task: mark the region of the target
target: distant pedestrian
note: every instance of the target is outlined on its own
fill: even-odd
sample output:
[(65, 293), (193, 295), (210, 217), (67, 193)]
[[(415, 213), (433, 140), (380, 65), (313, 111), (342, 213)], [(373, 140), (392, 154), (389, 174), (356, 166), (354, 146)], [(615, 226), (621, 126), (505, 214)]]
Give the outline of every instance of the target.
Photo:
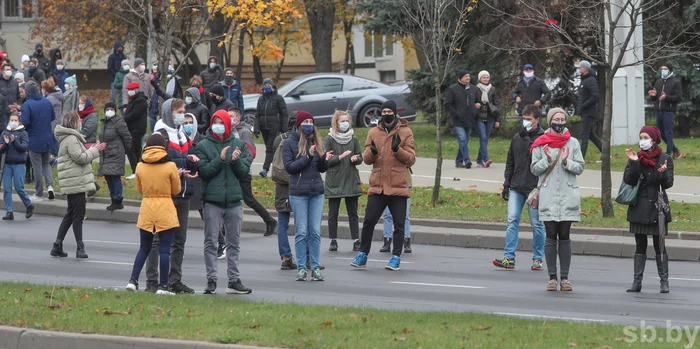
[(655, 102), (656, 112), (657, 110), (656, 118), (657, 126), (660, 131), (662, 139), (667, 145), (667, 154), (672, 155), (675, 160), (679, 159), (682, 155), (679, 149), (675, 146), (674, 139), (674, 127), (675, 117), (678, 106), (682, 98), (682, 85), (680, 80), (674, 74), (672, 64), (664, 64), (661, 68), (661, 78), (656, 81), (654, 88), (648, 91), (651, 100)]
[(261, 134), (266, 147), (265, 154), (265, 159), (263, 163), (263, 168), (259, 175), (264, 178), (268, 174), (274, 151), (273, 146), (274, 139), (276, 138), (277, 134), (286, 132), (287, 122), (285, 121), (288, 117), (287, 108), (286, 103), (283, 96), (279, 95), (272, 79), (267, 78), (263, 80), (264, 85), (262, 90), (263, 94), (258, 100), (254, 123), (254, 133), (257, 139)]
[(77, 76), (73, 75), (65, 79), (64, 84), (63, 105), (62, 110), (64, 114), (68, 112), (74, 111), (78, 111), (79, 109), (80, 94), (79, 93), (76, 77)]
[(224, 79), (220, 83), (224, 90), (224, 96), (229, 100), (239, 109), (243, 111), (245, 110), (243, 100), (243, 92), (240, 84), (235, 78), (234, 70), (231, 68), (226, 68), (224, 72)]
[(217, 56), (210, 56), (207, 62), (207, 68), (202, 71), (199, 75), (202, 80), (202, 86), (205, 92), (210, 92), (211, 88), (219, 83), (223, 79), (224, 73), (218, 62)]
[(111, 202), (106, 210), (111, 211), (123, 209), (123, 191), (122, 178), (125, 174), (125, 156), (130, 150), (133, 143), (128, 127), (123, 117), (116, 113), (117, 107), (115, 103), (107, 102), (104, 107), (105, 115), (100, 132), (100, 140), (106, 144), (106, 149), (102, 152), (98, 169), (98, 176), (104, 176), (105, 180), (109, 189)]
[(52, 70), (51, 77), (53, 75), (56, 86), (60, 88), (62, 92), (66, 92), (65, 85), (65, 81), (69, 76), (68, 72), (65, 69), (65, 61), (61, 59), (56, 61), (56, 67)]
[(492, 84), (489, 72), (485, 71), (481, 71), (478, 75), (479, 81), (477, 85), (476, 99), (477, 119), (475, 122), (480, 141), (480, 145), (477, 158), (477, 167), (483, 167), (488, 168), (492, 163), (488, 153), (488, 144), (493, 128), (499, 129), (500, 125), (500, 106), (496, 98), (497, 94), (496, 89)]
[(38, 67), (39, 63), (37, 59), (32, 59), (29, 64), (29, 66), (25, 72), (29, 75), (24, 77), (28, 80), (32, 80), (39, 85), (47, 78), (47, 74), (43, 70)]
[(13, 79), (12, 68), (9, 64), (4, 64), (2, 67), (3, 73), (1, 78), (0, 76), (0, 130), (4, 130), (8, 123), (11, 112), (10, 106), (17, 104), (20, 98), (19, 93), (19, 84)]
[[(36, 67), (40, 69), (43, 73), (45, 77), (49, 76), (52, 68), (51, 61), (49, 58), (44, 55), (43, 51), (44, 49), (43, 44), (37, 43), (35, 46), (35, 50), (34, 54), (29, 58), (36, 59)], [(41, 80), (36, 82), (41, 83)]]
[(210, 115), (211, 117), (210, 110), (202, 102), (202, 97), (200, 93), (198, 88), (192, 87), (185, 91), (186, 112), (192, 114), (196, 118), (197, 122), (197, 128), (196, 132), (202, 135), (208, 130)]
[(140, 58), (136, 58), (134, 62), (134, 68), (129, 71), (124, 77), (122, 85), (122, 101), (125, 106), (132, 100), (128, 93), (130, 89), (128, 86), (135, 82), (139, 84), (139, 89), (144, 95), (149, 102), (153, 94), (151, 85), (150, 84), (150, 75), (146, 73), (146, 66), (144, 60)]
[(20, 121), (18, 114), (12, 114), (7, 126), (2, 132), (0, 139), (0, 156), (4, 156), (5, 164), (2, 174), (4, 194), (3, 198), (6, 212), (6, 214), (1, 220), (14, 220), (12, 194), (12, 186), (14, 182), (15, 190), (26, 208), (26, 213), (25, 218), (29, 219), (33, 214), (34, 207), (24, 187), (25, 166), (28, 148), (28, 135)]
[(116, 103), (116, 100), (115, 100), (117, 93), (121, 93), (121, 85), (122, 81), (119, 81), (120, 88), (118, 90), (114, 84), (116, 76), (122, 69), (122, 61), (126, 60), (127, 56), (123, 52), (123, 46), (118, 40), (113, 47), (113, 51), (110, 55), (108, 59), (108, 71), (110, 75), (110, 85), (111, 89), (110, 94), (110, 102)]
[(210, 108), (210, 114), (213, 115), (217, 111), (221, 110), (226, 111), (231, 108), (235, 107), (234, 103), (229, 100), (225, 97), (223, 88), (220, 84), (216, 84), (210, 88), (209, 94), (212, 101), (212, 104)]
[(166, 150), (167, 140), (159, 133), (153, 133), (147, 140), (142, 159), (142, 163), (138, 168), (136, 178), (136, 188), (143, 196), (140, 207), (137, 225), (140, 230), (140, 246), (134, 262), (130, 280), (126, 287), (127, 291), (138, 291), (139, 287), (138, 282), (139, 276), (152, 248), (154, 237), (158, 234), (159, 242), (160, 277), (155, 293), (161, 295), (175, 295), (168, 288), (168, 277), (170, 269), (170, 261), (171, 247), (175, 233), (175, 229), (179, 227), (179, 223), (175, 206), (171, 197), (181, 191), (180, 172), (174, 162), (170, 159)]
[[(60, 49), (61, 48), (54, 48), (49, 51), (49, 58), (51, 63), (51, 67), (50, 67), (52, 72), (57, 69), (58, 63), (59, 65), (58, 61), (63, 61), (62, 53)], [(57, 86), (61, 86), (61, 85), (56, 80)]]
[(124, 100), (123, 97), (122, 91), (124, 87), (123, 82), (124, 82), (124, 78), (129, 72), (131, 67), (130, 64), (130, 60), (124, 59), (121, 63), (121, 69), (115, 75), (114, 81), (112, 83), (112, 87), (115, 91), (115, 102), (118, 107), (118, 113), (123, 115), (125, 103), (128, 103), (128, 99)]
[(63, 240), (72, 225), (77, 245), (76, 258), (82, 259), (87, 257), (83, 241), (83, 222), (86, 211), (86, 193), (95, 189), (92, 161), (99, 157), (99, 153), (105, 149), (106, 143), (99, 143), (89, 149), (85, 148), (85, 138), (80, 132), (81, 126), (79, 114), (75, 112), (64, 114), (61, 125), (56, 126), (55, 134), (60, 143), (58, 162), (58, 177), (61, 193), (67, 197), (67, 211), (59, 227), (56, 240), (50, 253), (53, 257), (68, 257), (63, 250)]
[(476, 122), (476, 101), (477, 89), (471, 85), (471, 79), (470, 72), (465, 69), (460, 69), (457, 74), (457, 82), (449, 86), (444, 94), (444, 106), (447, 114), (452, 116), (452, 124), (458, 140), (458, 151), (455, 159), (457, 168), (465, 168), (470, 169), (472, 165), (468, 148), (469, 138)]
[[(538, 207), (540, 220), (544, 223), (546, 234), (546, 240), (544, 249), (547, 268), (550, 278), (546, 288), (547, 291), (556, 291), (558, 286), (563, 291), (570, 291), (574, 290), (568, 279), (572, 252), (570, 236), (571, 223), (580, 221), (580, 195), (576, 178), (583, 172), (585, 163), (582, 156), (578, 140), (572, 137), (566, 126), (567, 113), (562, 108), (551, 108), (547, 115), (549, 129), (542, 135), (535, 140), (530, 149), (532, 153), (532, 159), (531, 170), (534, 175), (539, 177), (541, 186)], [(557, 283), (557, 254), (559, 256), (561, 284)]]
[(634, 280), (631, 288), (626, 292), (641, 292), (643, 275), (647, 258), (647, 248), (648, 240), (647, 236), (651, 235), (656, 256), (656, 262), (660, 283), (660, 293), (669, 293), (669, 285), (668, 256), (665, 246), (660, 243), (668, 233), (668, 224), (672, 219), (666, 190), (672, 187), (674, 182), (674, 165), (671, 156), (663, 153), (660, 145), (661, 141), (661, 132), (654, 126), (645, 126), (640, 130), (639, 153), (631, 149), (625, 149), (629, 160), (625, 168), (623, 180), (628, 185), (635, 186), (639, 183), (637, 203), (628, 207), (627, 214), (627, 220), (630, 224), (630, 233), (634, 234), (636, 245), (634, 260)]
[(43, 200), (43, 196), (44, 190), (43, 185), (45, 179), (48, 189), (48, 198), (53, 201), (55, 194), (53, 188), (53, 178), (50, 163), (50, 151), (54, 144), (55, 140), (52, 131), (52, 123), (56, 118), (51, 102), (42, 96), (36, 83), (32, 81), (25, 83), (27, 99), (21, 108), (21, 122), (27, 131), (29, 138), (29, 151), (36, 187), (35, 193), (31, 198), (33, 202), (39, 202)]
[(127, 154), (132, 171), (131, 175), (125, 178), (131, 180), (135, 179), (136, 169), (140, 160), (142, 145), (142, 140), (147, 131), (148, 109), (148, 100), (145, 94), (141, 88), (139, 82), (132, 82), (125, 86), (128, 98), (124, 115), (124, 120), (128, 127), (131, 134), (132, 144)]
[(591, 66), (590, 62), (583, 60), (579, 62), (579, 69), (581, 76), (581, 81), (578, 93), (577, 115), (581, 116), (581, 150), (584, 158), (586, 157), (589, 139), (602, 153), (602, 142), (596, 134), (594, 129), (599, 112), (599, 102), (600, 98), (599, 89), (597, 81), (597, 72)]
[[(281, 270), (297, 270), (298, 266), (295, 262), (289, 242), (288, 232), (292, 209), (289, 199), (289, 174), (287, 173), (282, 160), (282, 167), (276, 162), (277, 166), (272, 167), (270, 174), (272, 179), (275, 183), (275, 208), (277, 212), (278, 228), (278, 248), (281, 260)], [(289, 138), (294, 130), (296, 119), (296, 112), (289, 117), (287, 131), (277, 136), (273, 144), (275, 150), (274, 159), (283, 159), (283, 146), (286, 139)]]
[(523, 78), (516, 86), (511, 97), (515, 99), (517, 115), (522, 115), (522, 112), (525, 106), (533, 104), (540, 109), (542, 114), (543, 107), (549, 100), (551, 96), (551, 92), (544, 81), (535, 76), (534, 68), (532, 64), (525, 64), (522, 69)]
[[(520, 221), (523, 209), (530, 192), (538, 186), (538, 178), (531, 171), (532, 156), (530, 150), (532, 145), (544, 132), (540, 125), (540, 109), (533, 105), (527, 105), (522, 112), (523, 120), (519, 132), (512, 137), (509, 147), (504, 175), (505, 179), (501, 195), (504, 200), (508, 202), (507, 209), (506, 243), (503, 258), (492, 260), (495, 266), (512, 270), (516, 264), (516, 250), (518, 246)], [(531, 270), (543, 270), (545, 236), (544, 227), (539, 218), (539, 212), (537, 208), (528, 207), (528, 213), (533, 234), (532, 245), (532, 261)]]

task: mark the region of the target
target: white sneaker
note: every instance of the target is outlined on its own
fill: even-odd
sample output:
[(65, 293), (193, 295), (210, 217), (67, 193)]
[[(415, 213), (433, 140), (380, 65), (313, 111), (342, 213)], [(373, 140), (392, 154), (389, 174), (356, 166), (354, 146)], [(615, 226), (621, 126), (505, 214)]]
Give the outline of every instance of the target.
[(175, 293), (168, 290), (164, 288), (160, 287), (159, 288), (156, 292), (156, 295), (175, 295)]
[(38, 202), (42, 202), (44, 199), (43, 197), (39, 197), (35, 195), (31, 195), (33, 196), (30, 196), (30, 200), (34, 203)]
[(138, 286), (132, 283), (128, 283), (125, 290), (135, 292), (138, 290)]
[(54, 190), (52, 186), (48, 186), (48, 198), (49, 200), (53, 200), (55, 198), (55, 194)]
[(134, 180), (136, 178), (135, 174), (132, 174), (132, 175), (125, 177), (125, 179), (130, 180)]

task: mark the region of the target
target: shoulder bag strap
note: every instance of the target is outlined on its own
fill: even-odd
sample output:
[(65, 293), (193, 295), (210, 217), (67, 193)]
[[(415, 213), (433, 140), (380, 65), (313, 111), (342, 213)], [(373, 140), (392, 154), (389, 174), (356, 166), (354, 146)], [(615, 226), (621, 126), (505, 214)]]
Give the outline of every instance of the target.
[(540, 188), (542, 187), (553, 170), (558, 162), (558, 161), (560, 158), (560, 156), (562, 151), (560, 148), (560, 150), (555, 159), (555, 160), (548, 170), (543, 179), (541, 184), (537, 187)]

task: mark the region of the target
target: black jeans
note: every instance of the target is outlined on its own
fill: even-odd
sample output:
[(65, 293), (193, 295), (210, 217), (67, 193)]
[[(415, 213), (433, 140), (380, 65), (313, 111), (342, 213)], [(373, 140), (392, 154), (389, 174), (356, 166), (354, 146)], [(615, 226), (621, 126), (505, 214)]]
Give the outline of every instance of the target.
[(127, 153), (128, 158), (130, 165), (132, 169), (132, 173), (135, 174), (136, 167), (141, 158), (142, 149), (141, 148), (142, 143), (142, 139), (146, 133), (136, 132), (131, 132), (132, 141), (131, 148)]
[(376, 195), (369, 195), (365, 214), (363, 224), (361, 236), (361, 251), (367, 254), (370, 252), (373, 235), (375, 227), (378, 221), (383, 215), (384, 209), (388, 206), (389, 210), (393, 217), (394, 222), (393, 241), (393, 255), (401, 256), (404, 242), (404, 234), (407, 197), (395, 196), (389, 196), (381, 194)]
[[(182, 266), (184, 254), (184, 247), (186, 242), (189, 210), (190, 206), (190, 202), (189, 198), (172, 198), (175, 205), (180, 226), (173, 229), (174, 235), (170, 252), (170, 267), (168, 281), (170, 285), (180, 282), (182, 278)], [(159, 237), (160, 234), (156, 234), (153, 240), (150, 252), (148, 256), (146, 267), (147, 281), (158, 281), (158, 269), (159, 265), (158, 260), (160, 254), (159, 249), (160, 244)]]
[(274, 151), (275, 150), (273, 146), (274, 144), (274, 140), (278, 134), (278, 130), (260, 130), (266, 147), (265, 152), (265, 158), (263, 166), (263, 169), (268, 170), (273, 159)]
[(82, 241), (83, 237), (82, 226), (86, 211), (86, 198), (85, 193), (79, 193), (75, 194), (67, 194), (67, 205), (68, 203), (67, 211), (59, 227), (57, 237), (57, 241), (63, 241), (70, 227), (72, 226), (76, 241)]
[[(648, 244), (648, 236), (643, 234), (635, 234), (636, 249), (635, 254), (645, 254), (646, 256)], [(662, 254), (660, 248), (659, 235), (652, 235), (652, 239), (655, 252), (658, 255)]]
[(594, 129), (596, 122), (596, 118), (591, 116), (581, 116), (581, 135), (580, 139), (581, 151), (584, 158), (585, 158), (587, 151), (589, 140), (602, 152), (602, 143), (599, 137), (595, 134)]
[[(358, 197), (345, 197), (345, 203), (349, 221), (349, 225), (352, 239), (355, 240), (359, 239)], [(342, 198), (329, 198), (329, 211), (328, 215), (329, 235), (330, 239), (337, 239), (337, 232), (339, 211)]]
[(270, 223), (274, 220), (269, 213), (262, 204), (258, 202), (253, 193), (252, 188), (252, 176), (249, 174), (238, 180), (241, 188), (244, 202), (247, 206), (251, 208), (263, 219), (265, 223)]
[(674, 126), (675, 112), (667, 111), (658, 111), (656, 115), (657, 127), (660, 131), (662, 139), (667, 145), (667, 149), (666, 153), (671, 156), (674, 151), (678, 151), (678, 149), (675, 145), (674, 140)]

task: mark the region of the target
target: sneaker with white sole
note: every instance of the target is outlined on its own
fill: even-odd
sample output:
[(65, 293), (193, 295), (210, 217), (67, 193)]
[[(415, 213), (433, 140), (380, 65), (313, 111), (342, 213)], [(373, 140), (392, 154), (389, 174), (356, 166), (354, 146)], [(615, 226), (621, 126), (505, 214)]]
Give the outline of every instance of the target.
[(137, 175), (134, 174), (130, 175), (124, 178), (127, 180), (133, 180), (137, 177), (135, 176)]
[(54, 190), (52, 186), (48, 186), (48, 191), (47, 189), (48, 194), (48, 198), (49, 200), (53, 200), (55, 198), (55, 194)]
[(126, 287), (127, 292), (128, 291), (137, 292), (139, 288), (138, 283), (138, 282), (135, 278), (131, 278), (128, 283)]
[(170, 291), (168, 287), (163, 285), (159, 285), (158, 288), (157, 292), (156, 290), (156, 295), (175, 295), (175, 293)]
[(553, 279), (549, 280), (546, 287), (546, 291), (557, 291), (558, 287), (558, 283), (556, 279)]
[(29, 197), (32, 202), (41, 202), (45, 199), (44, 198), (40, 196), (33, 195)]

